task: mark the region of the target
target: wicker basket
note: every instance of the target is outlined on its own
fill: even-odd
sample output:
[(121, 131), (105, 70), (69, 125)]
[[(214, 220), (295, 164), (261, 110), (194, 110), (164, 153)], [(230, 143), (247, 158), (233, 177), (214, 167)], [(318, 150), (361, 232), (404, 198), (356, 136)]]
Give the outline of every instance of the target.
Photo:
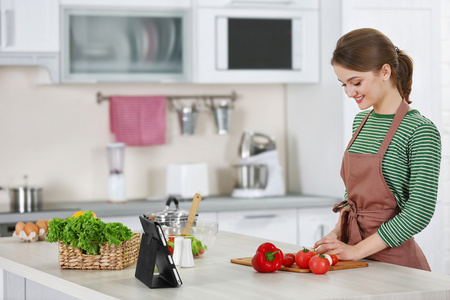
[(135, 233), (133, 237), (129, 240), (124, 242), (120, 245), (113, 244), (110, 246), (106, 243), (102, 244), (100, 248), (100, 255), (91, 255), (83, 254), (81, 248), (73, 248), (71, 245), (67, 246), (60, 241), (58, 242), (59, 256), (59, 264), (61, 269), (73, 269), (96, 270), (121, 270), (137, 262), (140, 245), (140, 233)]

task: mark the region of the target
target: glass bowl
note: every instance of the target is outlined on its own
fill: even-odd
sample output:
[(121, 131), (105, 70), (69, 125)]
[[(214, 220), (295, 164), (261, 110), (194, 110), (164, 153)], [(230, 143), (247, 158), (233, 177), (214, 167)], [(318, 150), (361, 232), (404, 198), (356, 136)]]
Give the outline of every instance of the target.
[(218, 231), (218, 223), (209, 221), (197, 221), (195, 225), (189, 227), (189, 234), (183, 235), (184, 227), (177, 227), (161, 226), (168, 243), (169, 249), (173, 252), (174, 243), (174, 239), (176, 236), (184, 236), (184, 238), (191, 238), (192, 250), (194, 258), (201, 257), (208, 250), (212, 247), (215, 241)]

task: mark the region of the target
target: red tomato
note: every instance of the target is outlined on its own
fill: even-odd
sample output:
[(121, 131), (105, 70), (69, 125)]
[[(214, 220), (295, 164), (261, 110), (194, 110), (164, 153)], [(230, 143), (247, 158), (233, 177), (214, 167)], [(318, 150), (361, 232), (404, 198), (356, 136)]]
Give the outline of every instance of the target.
[(330, 268), (330, 263), (328, 259), (324, 256), (321, 254), (312, 257), (309, 262), (309, 267), (314, 274), (323, 274), (327, 273)]
[(295, 262), (299, 268), (301, 268), (305, 269), (309, 268), (309, 261), (315, 254), (314, 252), (309, 250), (310, 249), (303, 248), (303, 250), (298, 251), (295, 257)]
[(339, 260), (336, 255), (330, 254), (330, 256), (332, 259), (332, 264), (333, 266), (337, 264)]
[(288, 253), (284, 255), (283, 261), (283, 265), (287, 267), (291, 267), (294, 264), (295, 260), (295, 255), (291, 253)]

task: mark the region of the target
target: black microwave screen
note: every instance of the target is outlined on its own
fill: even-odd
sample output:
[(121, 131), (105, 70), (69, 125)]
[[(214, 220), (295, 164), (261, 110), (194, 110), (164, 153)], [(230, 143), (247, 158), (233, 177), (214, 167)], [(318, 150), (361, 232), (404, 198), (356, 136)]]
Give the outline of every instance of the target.
[(292, 69), (292, 19), (274, 19), (228, 18), (228, 69)]

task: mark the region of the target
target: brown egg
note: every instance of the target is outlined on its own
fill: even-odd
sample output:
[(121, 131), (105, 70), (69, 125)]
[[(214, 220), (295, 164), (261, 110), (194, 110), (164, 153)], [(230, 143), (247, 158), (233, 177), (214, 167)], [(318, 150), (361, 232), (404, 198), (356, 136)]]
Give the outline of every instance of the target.
[(25, 226), (25, 223), (21, 222), (17, 222), (15, 226), (15, 232), (17, 235), (21, 232), (20, 231), (24, 230)]
[(26, 235), (30, 236), (31, 232), (35, 232), (37, 234), (39, 233), (39, 229), (38, 228), (35, 224), (31, 222), (27, 222), (25, 225), (25, 231)]
[(45, 220), (38, 220), (36, 223), (36, 227), (37, 225), (38, 229), (42, 229), (40, 228), (44, 229), (45, 232), (47, 232), (48, 228), (48, 226)]

